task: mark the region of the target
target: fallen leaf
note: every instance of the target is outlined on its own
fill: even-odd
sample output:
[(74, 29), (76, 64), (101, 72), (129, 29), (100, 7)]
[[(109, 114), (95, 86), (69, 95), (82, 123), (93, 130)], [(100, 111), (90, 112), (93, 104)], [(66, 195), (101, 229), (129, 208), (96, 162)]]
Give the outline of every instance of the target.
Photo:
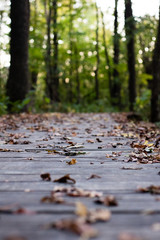
[(135, 236), (129, 233), (121, 233), (118, 238), (118, 240), (145, 240), (140, 237)]
[(54, 192), (59, 192), (64, 193), (68, 196), (75, 197), (89, 197), (87, 198), (101, 197), (103, 194), (100, 192), (93, 191), (89, 191), (78, 188), (73, 187), (73, 188), (57, 187), (55, 187), (53, 191)]
[(86, 217), (88, 212), (87, 208), (86, 207), (83, 203), (79, 202), (76, 202), (76, 208), (75, 212), (76, 214), (77, 215), (81, 217)]
[(103, 141), (98, 138), (96, 138), (96, 141), (100, 143), (101, 142)]
[(64, 199), (60, 197), (55, 194), (52, 193), (51, 196), (46, 196), (41, 199), (41, 202), (44, 203), (53, 203), (60, 204), (65, 203)]
[(18, 209), (14, 211), (13, 210), (13, 214), (19, 214), (32, 215), (36, 213), (33, 211), (31, 211), (25, 208), (20, 208)]
[(138, 167), (140, 168), (132, 167), (123, 167), (120, 169), (125, 170), (142, 170), (144, 168)]
[(75, 159), (70, 160), (72, 161), (67, 161), (65, 162), (69, 165), (73, 165), (77, 163), (77, 160)]
[(88, 178), (86, 179), (88, 180), (97, 178), (101, 178), (101, 177), (95, 174), (93, 174)]
[(111, 195), (108, 196), (99, 198), (95, 200), (95, 203), (100, 204), (104, 204), (106, 206), (118, 206), (118, 203), (115, 197)]
[(16, 236), (9, 236), (3, 239), (6, 240), (28, 240), (24, 237), (18, 236), (14, 235)]
[(156, 194), (160, 194), (160, 186), (156, 186), (152, 185), (151, 186), (143, 188), (139, 188), (138, 187), (137, 192), (146, 193)]
[(105, 209), (95, 209), (97, 210), (92, 210), (88, 211), (88, 213), (86, 217), (86, 222), (90, 223), (94, 223), (99, 221), (103, 221), (105, 222), (110, 220), (111, 216), (111, 214), (109, 210)]
[(91, 140), (87, 140), (88, 143), (94, 143), (94, 140), (90, 139)]
[(43, 173), (45, 174), (41, 174), (40, 177), (43, 179), (41, 180), (47, 181), (51, 181), (51, 178), (49, 173)]
[(50, 228), (55, 228), (59, 230), (67, 230), (72, 232), (80, 236), (81, 236), (82, 239), (88, 239), (96, 237), (98, 234), (97, 230), (92, 227), (88, 224), (85, 223), (83, 219), (79, 218), (75, 219), (63, 219), (49, 225)]
[(71, 183), (75, 184), (76, 182), (76, 180), (72, 178), (71, 178), (69, 174), (66, 174), (66, 175), (58, 179), (55, 179), (54, 182), (65, 183)]

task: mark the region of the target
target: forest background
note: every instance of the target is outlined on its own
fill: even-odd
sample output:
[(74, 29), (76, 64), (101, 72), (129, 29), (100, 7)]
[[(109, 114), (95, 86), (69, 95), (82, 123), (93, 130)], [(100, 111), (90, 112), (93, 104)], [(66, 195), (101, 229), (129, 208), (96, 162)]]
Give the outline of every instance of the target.
[[(124, 16), (120, 16), (119, 11), (120, 8), (118, 0), (113, 0), (114, 6), (114, 10), (111, 17), (109, 8), (105, 10), (92, 0), (26, 0), (16, 3), (16, 0), (3, 0), (1, 4), (5, 6), (0, 11), (0, 114), (4, 114), (8, 112), (20, 112), (24, 110), (31, 112), (59, 111), (64, 112), (97, 112), (120, 111), (134, 111), (138, 113), (145, 119), (150, 119), (155, 122), (160, 121), (160, 22), (158, 15), (158, 3), (155, 7), (155, 15), (147, 15), (135, 17), (132, 7), (133, 0), (125, 0), (123, 4)], [(11, 65), (4, 64), (5, 58), (10, 55), (11, 57)], [(21, 63), (17, 64), (17, 53), (16, 48), (21, 55)], [(23, 36), (24, 41), (20, 44), (18, 36), (20, 31)], [(26, 23), (16, 26), (16, 21)], [(8, 42), (8, 36), (12, 39)]]

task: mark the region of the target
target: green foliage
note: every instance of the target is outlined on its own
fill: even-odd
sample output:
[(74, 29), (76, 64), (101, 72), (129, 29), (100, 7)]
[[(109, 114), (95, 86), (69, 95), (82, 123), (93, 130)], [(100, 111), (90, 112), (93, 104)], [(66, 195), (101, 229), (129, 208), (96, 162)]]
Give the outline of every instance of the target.
[(6, 114), (7, 112), (7, 110), (8, 98), (4, 96), (0, 98), (0, 115)]
[[(112, 101), (109, 90), (108, 67), (106, 63), (105, 52), (103, 38), (102, 17), (99, 9), (99, 51), (100, 59), (98, 79), (99, 79), (99, 85), (100, 99), (95, 102), (95, 79), (96, 57), (96, 14), (95, 3), (91, 0), (74, 0), (72, 12), (69, 7), (70, 1), (66, 0), (58, 1), (58, 17), (57, 21), (58, 37), (58, 47), (59, 53), (58, 60), (59, 82), (60, 103), (52, 103), (48, 96), (46, 79), (47, 77), (46, 57), (47, 47), (47, 28), (44, 2), (50, 2), (52, 7), (52, 1), (37, 0), (33, 0), (29, 2), (31, 6), (30, 23), (29, 56), (29, 64), (31, 76), (34, 74), (38, 77), (36, 82), (30, 79), (31, 90), (25, 99), (21, 102), (10, 103), (14, 112), (20, 112), (27, 108), (29, 112), (57, 111), (66, 112), (101, 112), (110, 111), (127, 110), (128, 106), (128, 74), (127, 63), (126, 38), (121, 34), (119, 34), (120, 40), (120, 62), (117, 68), (119, 75), (119, 80), (121, 83), (121, 106), (111, 106)], [(157, 25), (157, 18), (148, 15), (136, 19), (136, 39), (135, 43), (136, 51), (136, 65), (137, 87), (138, 96), (135, 106), (135, 110), (143, 115), (144, 118), (149, 117), (150, 107), (151, 90), (148, 89), (152, 80), (152, 58), (155, 41)], [(5, 95), (5, 88), (8, 72), (8, 68), (1, 68), (1, 72), (0, 85), (1, 89), (0, 100), (0, 114), (7, 113), (7, 105), (9, 102)], [(106, 21), (106, 41), (111, 68), (111, 72), (113, 75), (113, 29), (109, 29), (109, 25)], [(54, 37), (53, 32), (53, 20), (52, 18), (51, 31), (51, 66), (53, 66), (53, 54), (54, 56), (53, 41)], [(1, 43), (1, 48), (8, 52), (8, 44)], [(72, 90), (73, 96), (72, 103), (69, 98), (70, 90)], [(72, 30), (69, 29), (72, 17)], [(79, 94), (78, 91), (78, 79), (79, 81)], [(72, 41), (72, 52), (70, 50)], [(110, 13), (106, 12), (104, 16)]]
[(150, 114), (150, 102), (151, 94), (151, 90), (147, 89), (142, 93), (143, 94), (139, 97), (137, 97), (135, 107), (136, 112), (140, 114), (144, 120), (145, 120), (149, 119), (150, 115), (149, 112)]

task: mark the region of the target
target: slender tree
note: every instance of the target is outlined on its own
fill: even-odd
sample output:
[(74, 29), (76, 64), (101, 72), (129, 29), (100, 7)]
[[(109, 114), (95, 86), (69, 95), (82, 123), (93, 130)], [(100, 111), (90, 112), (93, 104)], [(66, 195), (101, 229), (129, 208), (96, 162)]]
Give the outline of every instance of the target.
[(118, 31), (118, 0), (115, 0), (115, 4), (114, 17), (115, 18), (114, 23), (114, 56), (113, 60), (114, 64), (113, 75), (113, 86), (112, 90), (113, 104), (120, 105), (121, 100), (120, 91), (120, 83), (118, 67), (119, 63), (120, 44), (120, 37)]
[(157, 32), (157, 36), (154, 50), (153, 57), (153, 78), (152, 89), (151, 106), (151, 121), (154, 122), (160, 121), (160, 6), (159, 9), (159, 19)]
[(101, 12), (102, 20), (103, 36), (103, 43), (105, 52), (106, 66), (108, 66), (108, 77), (109, 85), (110, 97), (112, 97), (112, 78), (111, 65), (109, 57), (107, 44), (106, 41), (106, 33), (104, 19), (104, 15), (102, 11)]
[[(11, 63), (9, 71), (9, 75), (7, 83), (7, 94), (10, 99), (11, 102), (15, 102), (19, 100), (21, 101), (25, 98), (28, 91), (29, 78), (28, 63), (28, 49), (29, 27), (29, 14), (30, 10), (29, 5), (29, 0), (21, 0), (19, 1), (15, 0), (11, 0), (11, 10), (10, 14), (11, 20), (10, 46)], [(11, 109), (11, 104), (9, 107), (10, 111)]]
[(73, 100), (73, 0), (69, 0), (69, 43), (70, 57), (70, 61), (69, 78), (69, 87), (68, 98), (70, 101), (71, 103)]
[[(33, 29), (35, 37), (34, 42), (34, 46), (32, 47), (36, 48), (37, 47), (36, 44), (37, 46), (36, 42), (37, 44), (36, 38), (37, 22), (38, 18), (37, 20), (38, 13), (37, 0), (35, 0), (33, 4), (34, 8), (33, 24)], [(36, 86), (37, 82), (38, 74), (38, 69), (35, 65), (37, 64), (35, 64), (36, 60), (33, 64), (33, 66), (31, 70), (31, 90), (34, 90)]]
[(52, 9), (50, 0), (44, 0), (45, 15), (46, 19), (47, 27), (47, 42), (46, 59), (46, 82), (48, 94), (51, 100), (53, 98), (52, 96), (53, 94), (51, 84), (52, 80), (51, 82), (52, 71), (51, 56), (51, 23)]
[(125, 0), (125, 27), (127, 46), (128, 67), (129, 75), (129, 83), (128, 87), (129, 93), (129, 99), (130, 107), (129, 105), (130, 111), (132, 111), (134, 110), (134, 104), (136, 100), (136, 81), (135, 62), (135, 22), (132, 11), (132, 4), (131, 0)]
[(100, 99), (99, 98), (99, 80), (98, 76), (99, 70), (100, 59), (99, 52), (99, 13), (97, 4), (95, 4), (96, 8), (96, 23), (97, 21), (96, 28), (96, 44), (95, 46), (96, 50), (95, 48), (96, 52), (96, 62), (95, 77), (95, 86), (96, 100)]
[[(77, 45), (79, 44), (75, 43), (74, 46), (75, 60), (76, 77), (76, 86), (77, 94), (76, 92), (77, 100), (78, 105), (80, 102), (80, 85), (79, 70), (79, 51)], [(78, 39), (77, 40), (78, 42)]]
[(54, 52), (53, 57), (53, 72), (52, 76), (53, 86), (53, 100), (57, 102), (59, 101), (59, 78), (58, 61), (58, 54), (59, 56), (58, 47), (58, 25), (57, 21), (58, 15), (58, 0), (53, 0), (53, 36), (54, 34), (53, 43), (53, 48)]

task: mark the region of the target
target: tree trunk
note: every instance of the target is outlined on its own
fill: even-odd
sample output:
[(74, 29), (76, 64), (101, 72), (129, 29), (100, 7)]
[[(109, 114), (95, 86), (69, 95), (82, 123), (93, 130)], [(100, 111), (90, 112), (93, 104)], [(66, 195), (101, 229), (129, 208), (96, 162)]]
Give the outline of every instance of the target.
[(75, 49), (75, 61), (76, 75), (76, 80), (77, 88), (76, 86), (77, 92), (77, 102), (79, 105), (80, 101), (80, 86), (79, 71), (79, 53), (76, 42), (74, 47)]
[(69, 9), (70, 20), (69, 21), (69, 42), (70, 58), (70, 62), (69, 77), (69, 93), (68, 91), (69, 95), (68, 98), (71, 103), (73, 100), (73, 12), (72, 14), (73, 8), (73, 0), (70, 0)]
[(159, 19), (157, 35), (154, 52), (153, 55), (153, 79), (152, 90), (151, 107), (151, 120), (152, 122), (156, 122), (160, 121), (160, 6), (159, 9)]
[(57, 102), (59, 101), (59, 79), (58, 62), (58, 34), (57, 19), (58, 15), (57, 11), (58, 5), (57, 0), (53, 0), (53, 33), (54, 37), (53, 42), (53, 47), (54, 51), (53, 58), (53, 72), (52, 76), (53, 86), (53, 100)]
[(118, 69), (119, 59), (119, 55), (120, 49), (119, 51), (120, 46), (120, 42), (119, 41), (120, 37), (118, 31), (118, 0), (115, 0), (115, 5), (114, 18), (115, 16), (114, 25), (114, 56), (113, 60), (114, 64), (113, 75), (113, 86), (112, 91), (113, 103), (114, 105), (118, 105), (120, 106), (121, 99), (120, 92), (121, 85), (120, 82)]
[(98, 8), (97, 4), (95, 4), (96, 8), (96, 19), (97, 23), (96, 30), (96, 47), (95, 45), (96, 49), (95, 48), (96, 52), (96, 63), (95, 78), (95, 91), (96, 95), (95, 99), (98, 100), (99, 98), (99, 77), (98, 79), (99, 67), (100, 60), (99, 53), (99, 17)]
[(51, 20), (52, 10), (50, 0), (45, 0), (44, 2), (45, 14), (47, 26), (47, 43), (46, 60), (46, 79), (47, 91), (50, 99), (53, 99), (53, 93), (51, 83), (52, 68), (51, 59)]
[(129, 93), (129, 99), (130, 107), (129, 105), (130, 111), (133, 111), (134, 109), (134, 104), (136, 100), (136, 82), (135, 63), (135, 48), (134, 44), (135, 40), (135, 23), (132, 11), (132, 5), (131, 0), (125, 0), (125, 27), (127, 46), (128, 67), (129, 75), (129, 83), (128, 87)]
[[(7, 83), (7, 96), (9, 96), (10, 101), (13, 102), (20, 100), (20, 101), (24, 100), (28, 91), (29, 80), (28, 59), (28, 49), (29, 27), (29, 0), (21, 0), (19, 1), (15, 0), (11, 0), (11, 11), (10, 15), (11, 19), (11, 31), (10, 36), (11, 38), (10, 43), (10, 47), (11, 63), (9, 71), (9, 75)], [(11, 106), (9, 106), (9, 110), (11, 110)]]
[(112, 97), (112, 77), (111, 66), (109, 57), (108, 50), (106, 42), (106, 33), (105, 29), (104, 16), (103, 12), (101, 11), (102, 18), (103, 34), (103, 41), (105, 52), (106, 66), (108, 66), (108, 75), (109, 87), (110, 97)]

